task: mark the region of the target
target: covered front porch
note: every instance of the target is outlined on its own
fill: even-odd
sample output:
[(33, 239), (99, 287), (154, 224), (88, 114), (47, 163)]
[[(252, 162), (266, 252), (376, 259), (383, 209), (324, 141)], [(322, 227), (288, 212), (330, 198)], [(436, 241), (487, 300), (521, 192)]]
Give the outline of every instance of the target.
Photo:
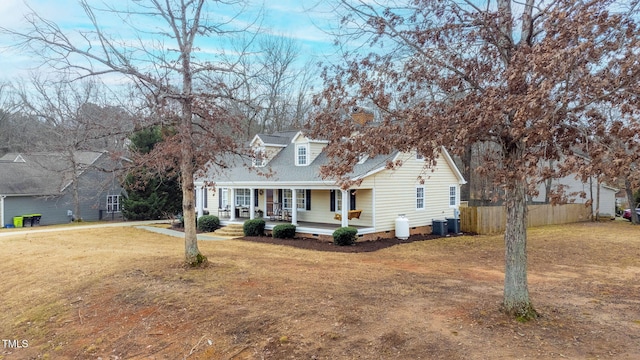
[(270, 230), (278, 224), (289, 223), (297, 226), (297, 232), (302, 233), (330, 235), (338, 228), (348, 226), (357, 228), (361, 234), (374, 232), (375, 227), (374, 218), (374, 196), (373, 189), (359, 189), (343, 190), (328, 186), (318, 186), (308, 185), (303, 188), (292, 186), (274, 188), (253, 186), (249, 187), (227, 184), (217, 186), (210, 199), (209, 204), (218, 204), (218, 209), (208, 207), (209, 213), (219, 217), (222, 225), (242, 223), (248, 219), (263, 218), (266, 223), (266, 229)]
[[(303, 221), (298, 221), (296, 228), (296, 233), (307, 233), (313, 235), (332, 235), (335, 230), (342, 226), (341, 224), (329, 223), (323, 223)], [(271, 231), (277, 225), (291, 223), (287, 221), (273, 221), (268, 218), (264, 218), (265, 222), (265, 230)], [(374, 229), (372, 226), (352, 225), (348, 225), (357, 229), (358, 229), (358, 235), (374, 233)], [(249, 218), (238, 218), (232, 221), (228, 219), (221, 219), (220, 224), (223, 226), (231, 224), (243, 224)]]

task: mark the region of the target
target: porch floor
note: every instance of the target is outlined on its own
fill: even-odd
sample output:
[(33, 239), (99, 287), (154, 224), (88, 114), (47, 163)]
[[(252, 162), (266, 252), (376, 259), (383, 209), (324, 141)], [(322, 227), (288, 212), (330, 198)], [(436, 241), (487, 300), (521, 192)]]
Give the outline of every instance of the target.
[[(322, 223), (302, 221), (298, 221), (298, 224), (296, 228), (296, 232), (303, 233), (330, 235), (338, 228), (340, 227), (340, 224), (332, 223)], [(272, 230), (274, 226), (281, 224), (287, 224), (291, 222), (287, 221), (273, 221), (268, 218), (264, 218), (265, 222), (265, 229)], [(232, 221), (228, 218), (221, 218), (220, 221), (221, 225), (226, 225), (232, 223), (241, 224), (250, 218), (239, 217)], [(357, 229), (358, 229), (358, 234), (366, 234), (374, 232), (374, 228), (371, 226), (351, 225), (348, 225)]]

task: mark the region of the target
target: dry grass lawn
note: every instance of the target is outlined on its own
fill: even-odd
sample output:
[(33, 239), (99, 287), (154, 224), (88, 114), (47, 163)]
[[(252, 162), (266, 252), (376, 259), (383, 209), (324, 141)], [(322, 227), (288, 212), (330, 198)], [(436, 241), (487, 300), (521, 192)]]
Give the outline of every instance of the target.
[(525, 324), (503, 316), (498, 310), (502, 294), (504, 245), (500, 236), (469, 236), (410, 243), (370, 253), (351, 254), (322, 252), (237, 240), (200, 242), (200, 249), (212, 261), (207, 269), (189, 270), (182, 268), (183, 240), (127, 227), (92, 229), (26, 235), (18, 231), (0, 239), (1, 304), (0, 335), (4, 341), (0, 359), (422, 359), (640, 359), (640, 227), (619, 221), (606, 223), (589, 223), (532, 229), (529, 233), (529, 286), (534, 305), (543, 317)]

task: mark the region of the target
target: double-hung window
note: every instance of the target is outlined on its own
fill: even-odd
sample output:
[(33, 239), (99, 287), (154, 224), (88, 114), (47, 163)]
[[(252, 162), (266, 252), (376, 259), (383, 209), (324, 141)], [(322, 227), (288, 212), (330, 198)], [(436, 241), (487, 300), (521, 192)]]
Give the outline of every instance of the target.
[(342, 193), (338, 191), (335, 197), (335, 211), (339, 213), (342, 211)]
[(119, 198), (120, 200), (120, 195), (107, 195), (107, 201), (106, 205), (107, 213), (113, 213), (120, 212), (120, 203)]
[[(307, 196), (306, 198), (307, 192), (304, 190), (296, 190), (296, 206), (297, 210), (307, 210)], [(283, 189), (283, 209), (292, 209), (293, 204), (292, 189)]]
[(423, 186), (419, 186), (417, 187), (416, 188), (416, 210), (424, 210), (425, 208), (425, 187)]
[(296, 152), (295, 150), (296, 155), (295, 162), (296, 166), (304, 166), (308, 165), (309, 161), (309, 145), (307, 144), (297, 144), (295, 148)]
[(226, 209), (229, 205), (228, 188), (221, 188), (220, 191), (220, 199), (221, 197), (220, 204), (220, 208)]
[(452, 207), (456, 207), (457, 203), (457, 187), (454, 185), (450, 185), (449, 188), (449, 206)]
[(251, 206), (251, 190), (247, 188), (242, 188), (240, 189), (236, 189), (236, 193), (235, 200), (236, 206), (244, 206), (246, 207)]
[(253, 166), (256, 167), (262, 167), (266, 166), (267, 162), (267, 160), (264, 147), (254, 148), (254, 155), (252, 161)]

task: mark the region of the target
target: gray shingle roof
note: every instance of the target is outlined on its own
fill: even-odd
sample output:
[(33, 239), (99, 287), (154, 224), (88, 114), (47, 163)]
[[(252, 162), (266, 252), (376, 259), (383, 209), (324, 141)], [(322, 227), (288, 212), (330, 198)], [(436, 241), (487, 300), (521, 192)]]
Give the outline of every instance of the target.
[[(0, 158), (0, 195), (58, 195), (69, 182), (71, 177), (70, 175), (71, 167), (70, 162), (63, 153), (37, 153), (27, 154), (9, 153)], [(99, 152), (83, 151), (74, 152), (75, 162), (84, 165), (92, 165), (103, 153)], [(13, 161), (20, 157), (25, 161)]]
[[(264, 142), (274, 144), (272, 140), (277, 138), (282, 141), (281, 145), (287, 145), (279, 153), (270, 160), (266, 167), (256, 169), (257, 171), (249, 171), (251, 165), (250, 161), (238, 165), (217, 176), (213, 180), (219, 183), (232, 182), (236, 183), (253, 182), (260, 182), (265, 184), (281, 182), (323, 182), (330, 186), (335, 182), (331, 179), (323, 179), (320, 175), (320, 170), (321, 166), (327, 164), (329, 160), (324, 152), (320, 154), (314, 159), (312, 163), (306, 166), (295, 166), (295, 146), (290, 142), (298, 132), (292, 132), (278, 133), (271, 135), (258, 135)], [(372, 171), (385, 167), (388, 160), (392, 159), (397, 153), (393, 153), (389, 155), (366, 159), (362, 164), (356, 164), (350, 176), (352, 178), (363, 176)], [(268, 178), (258, 173), (259, 171), (268, 172), (271, 171), (272, 175)]]
[(259, 138), (266, 144), (283, 145), (289, 145), (292, 139), (299, 131), (287, 131), (285, 132), (281, 132), (273, 134), (258, 134)]

